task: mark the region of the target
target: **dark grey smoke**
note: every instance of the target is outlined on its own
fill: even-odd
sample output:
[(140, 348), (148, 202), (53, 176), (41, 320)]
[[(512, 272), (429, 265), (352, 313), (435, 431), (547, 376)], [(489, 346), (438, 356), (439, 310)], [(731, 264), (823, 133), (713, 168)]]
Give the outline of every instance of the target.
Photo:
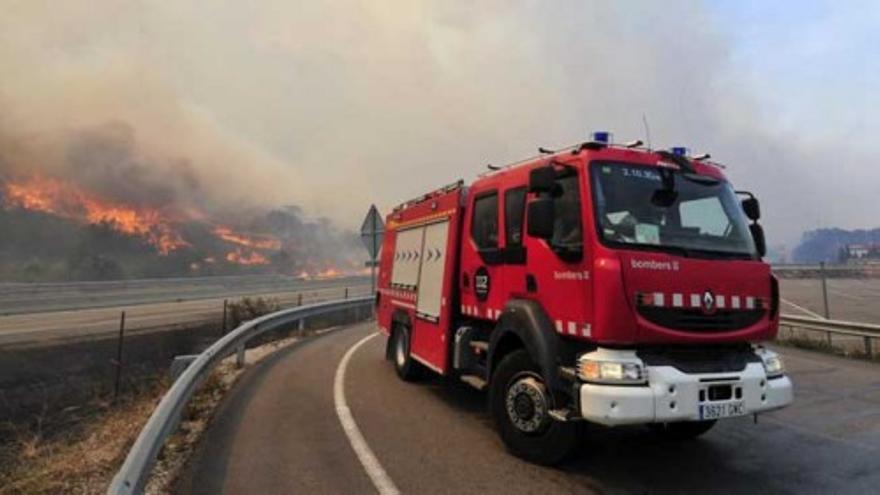
[[(0, 150), (7, 135), (26, 141), (12, 167), (63, 162), (59, 134), (98, 128), (115, 119), (134, 128), (133, 147), (114, 152), (157, 169), (134, 173), (152, 197), (199, 194), (208, 207), (236, 212), (258, 206), (265, 210), (294, 201), (311, 217), (327, 216), (342, 226), (357, 227), (368, 204), (376, 202), (381, 210), (462, 176), (469, 180), (489, 162), (502, 163), (531, 155), (539, 145), (555, 147), (584, 140), (592, 129), (611, 129), (622, 140), (644, 137), (642, 115), (648, 116), (654, 146), (688, 145), (731, 165), (729, 172), (740, 187), (754, 190), (764, 201), (765, 223), (771, 243), (795, 243), (803, 230), (823, 224), (854, 228), (876, 225), (876, 212), (864, 206), (876, 202), (880, 168), (871, 166), (877, 154), (875, 113), (870, 102), (827, 97), (847, 75), (828, 69), (829, 56), (807, 59), (822, 81), (793, 81), (791, 89), (808, 101), (809, 122), (785, 120), (768, 101), (788, 101), (788, 94), (777, 86), (765, 87), (768, 75), (752, 73), (755, 65), (737, 59), (730, 33), (749, 29), (717, 14), (719, 4), (697, 1), (615, 2), (599, 1), (521, 2), (411, 1), (387, 4), (366, 1), (225, 3), (213, 5), (209, 12), (199, 3), (72, 0), (62, 2), (17, 2), (14, 15), (0, 16), (0, 67), (4, 68), (0, 105)], [(852, 24), (869, 33), (878, 16), (876, 5), (839, 2), (826, 8), (841, 32)], [(758, 45), (753, 52), (770, 67), (786, 53)], [(788, 41), (802, 53), (822, 44), (823, 38)], [(866, 54), (864, 79), (870, 89), (874, 72)], [(750, 13), (762, 16), (760, 2), (745, 2)], [(791, 28), (807, 23), (792, 12)], [(179, 175), (165, 169), (179, 166), (189, 170)], [(167, 179), (171, 190), (150, 186)], [(847, 132), (856, 127), (862, 140)]]
[(62, 169), (67, 179), (72, 180), (104, 198), (130, 204), (158, 207), (193, 205), (204, 205), (198, 180), (185, 157), (169, 159), (172, 163), (161, 165), (137, 154), (137, 137), (135, 128), (126, 122), (114, 121), (102, 125), (74, 132), (66, 149), (65, 157), (67, 164)]

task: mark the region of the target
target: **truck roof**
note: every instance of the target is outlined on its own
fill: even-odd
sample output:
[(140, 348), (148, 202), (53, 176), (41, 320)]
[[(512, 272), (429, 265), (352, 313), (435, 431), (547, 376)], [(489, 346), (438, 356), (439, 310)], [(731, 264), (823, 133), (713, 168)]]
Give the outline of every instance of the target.
[[(574, 165), (585, 164), (595, 160), (623, 162), (646, 166), (680, 168), (690, 166), (695, 173), (726, 181), (727, 179), (723, 172), (724, 166), (704, 158), (700, 159), (676, 154), (665, 150), (655, 150), (639, 147), (629, 147), (621, 145), (607, 145), (603, 143), (588, 142), (550, 153), (544, 153), (500, 167), (494, 168), (479, 175), (474, 182), (475, 185), (484, 185), (492, 182), (508, 180), (520, 175), (527, 175), (531, 169), (554, 162)], [(683, 160), (685, 164), (679, 164)]]
[[(654, 150), (640, 147), (592, 142), (587, 142), (552, 152), (543, 153), (499, 167), (492, 167), (487, 171), (482, 173), (473, 181), (473, 185), (485, 186), (494, 182), (500, 184), (508, 180), (515, 180), (521, 182), (521, 175), (526, 177), (531, 169), (554, 162), (575, 165), (579, 164), (583, 165), (595, 160), (623, 162), (645, 166), (682, 168), (679, 164), (683, 159), (698, 175), (705, 175), (722, 180), (728, 180), (723, 172), (724, 166), (707, 158), (697, 158), (674, 154), (665, 150)], [(429, 200), (438, 198), (456, 190), (464, 188), (464, 180), (460, 179), (456, 181), (401, 203), (392, 209), (392, 215)]]

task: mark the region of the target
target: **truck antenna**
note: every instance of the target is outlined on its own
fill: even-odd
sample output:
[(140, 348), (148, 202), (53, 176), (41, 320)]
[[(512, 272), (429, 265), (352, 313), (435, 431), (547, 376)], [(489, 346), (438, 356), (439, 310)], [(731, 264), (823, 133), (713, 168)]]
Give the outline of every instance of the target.
[(547, 148), (541, 147), (538, 148), (539, 153), (544, 154), (551, 154), (556, 153), (552, 150)]
[(645, 112), (644, 114), (643, 112), (642, 119), (645, 131), (647, 145), (649, 150), (653, 149), (652, 148), (650, 133), (650, 131)]
[(492, 171), (496, 171), (501, 169), (501, 167), (490, 164), (487, 164), (487, 168)]

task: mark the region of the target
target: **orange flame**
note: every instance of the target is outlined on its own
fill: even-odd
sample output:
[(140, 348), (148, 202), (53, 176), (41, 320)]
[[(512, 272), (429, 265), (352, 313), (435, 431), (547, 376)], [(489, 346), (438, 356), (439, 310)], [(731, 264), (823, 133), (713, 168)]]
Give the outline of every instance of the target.
[(365, 269), (361, 268), (342, 269), (332, 266), (326, 266), (322, 267), (314, 267), (310, 269), (303, 269), (296, 275), (300, 278), (309, 280), (314, 279), (332, 279), (349, 276), (369, 275), (369, 268)]
[(4, 194), (7, 205), (51, 214), (90, 224), (107, 223), (120, 232), (144, 237), (164, 255), (172, 251), (190, 245), (172, 228), (172, 223), (159, 210), (147, 207), (135, 207), (111, 201), (104, 201), (88, 194), (73, 184), (55, 179), (35, 176), (19, 183), (10, 181), (4, 184)]
[(277, 250), (281, 250), (281, 241), (277, 239), (267, 236), (251, 236), (235, 232), (231, 228), (224, 226), (219, 226), (213, 229), (214, 234), (227, 242), (241, 246), (260, 249)]
[(264, 256), (254, 251), (245, 252), (244, 250), (238, 248), (234, 251), (227, 253), (226, 258), (228, 262), (244, 265), (265, 265), (269, 263), (269, 260)]

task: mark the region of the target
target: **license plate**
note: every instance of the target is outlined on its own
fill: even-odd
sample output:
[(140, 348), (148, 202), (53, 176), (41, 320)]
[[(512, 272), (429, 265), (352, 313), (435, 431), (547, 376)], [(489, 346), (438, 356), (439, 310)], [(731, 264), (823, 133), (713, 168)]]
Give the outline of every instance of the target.
[(699, 406), (700, 419), (705, 420), (709, 420), (740, 416), (745, 414), (744, 402), (740, 401), (716, 404), (703, 404)]

